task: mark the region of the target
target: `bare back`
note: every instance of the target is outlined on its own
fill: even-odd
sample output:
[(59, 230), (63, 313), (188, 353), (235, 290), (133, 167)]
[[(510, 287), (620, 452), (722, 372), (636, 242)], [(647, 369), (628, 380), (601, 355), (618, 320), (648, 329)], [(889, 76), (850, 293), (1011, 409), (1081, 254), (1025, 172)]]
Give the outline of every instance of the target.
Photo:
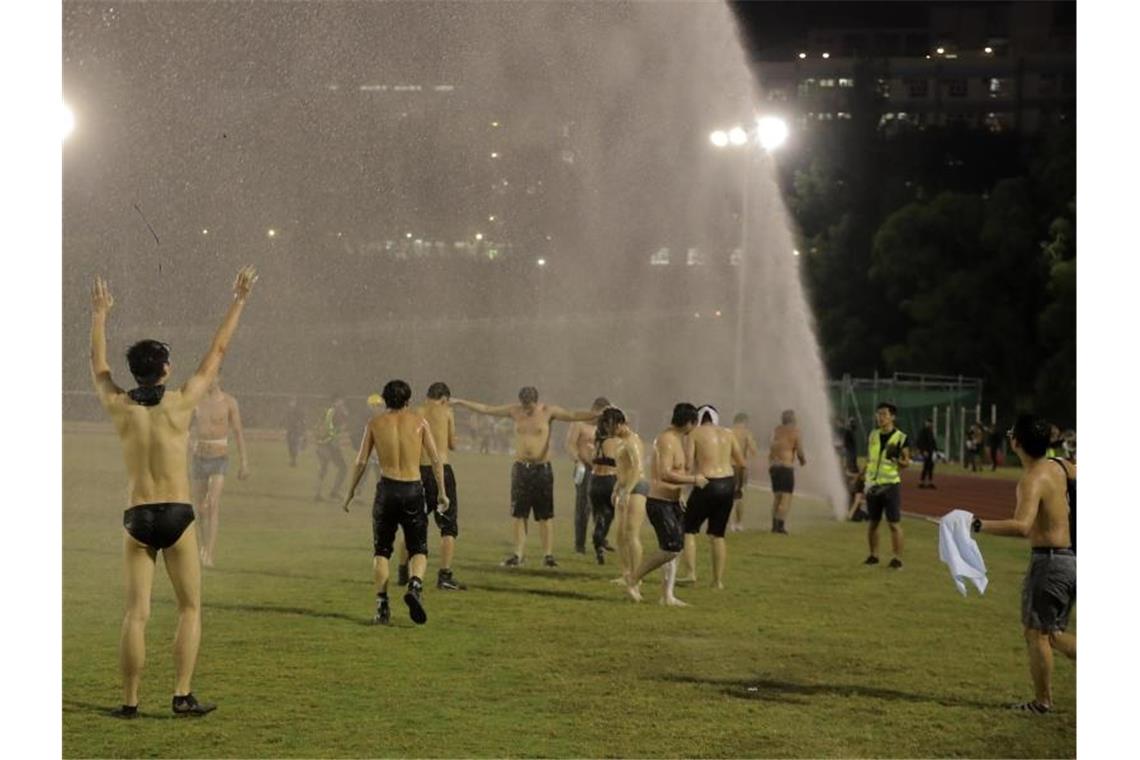
[(685, 458), (683, 438), (671, 428), (659, 434), (654, 443), (654, 454), (651, 467), (650, 497), (672, 502), (680, 501), (683, 485), (665, 482), (662, 477), (666, 471), (685, 471)]
[(412, 410), (403, 409), (394, 412), (390, 411), (376, 415), (367, 423), (383, 477), (399, 481), (419, 481), (421, 477), (419, 467), (424, 448), (425, 429), (430, 436), (430, 428), (426, 418)]
[(695, 427), (689, 435), (693, 445), (694, 463), (693, 473), (709, 478), (719, 478), (733, 476), (733, 447), (740, 448), (731, 430), (712, 424), (704, 424)]
[(537, 403), (528, 411), (524, 405), (511, 406), (510, 414), (515, 426), (515, 437), (516, 459), (530, 463), (542, 463), (548, 461), (549, 455), (551, 427), (551, 408), (545, 404)]
[(111, 418), (122, 444), (124, 461), (128, 475), (128, 506), (168, 502), (187, 503), (191, 502), (187, 466), (189, 429), (194, 407), (186, 398), (181, 390), (168, 390), (157, 405), (145, 406), (135, 403), (123, 392), (105, 399), (104, 406)]
[[(449, 459), (448, 453), (454, 439), (454, 413), (450, 406), (445, 403), (428, 400), (415, 409), (416, 413), (420, 414), (426, 419), (436, 444), (440, 464), (447, 464)], [(427, 466), (432, 464), (430, 457), (426, 451), (421, 451), (420, 466)]]
[(797, 425), (782, 425), (776, 427), (771, 436), (769, 452), (769, 464), (792, 467), (796, 459), (800, 454), (800, 434)]
[(758, 446), (754, 436), (748, 428), (740, 424), (736, 424), (731, 429), (733, 434), (736, 438), (743, 455), (746, 460), (758, 454)]
[[(1068, 548), (1071, 544), (1066, 475), (1069, 471), (1046, 457), (1035, 463), (1019, 480), (1017, 488), (1018, 511), (1025, 506), (1032, 509), (1032, 502), (1036, 502), (1036, 515), (1031, 525), (1028, 537), (1032, 547)], [(1074, 465), (1071, 474), (1076, 477)]]

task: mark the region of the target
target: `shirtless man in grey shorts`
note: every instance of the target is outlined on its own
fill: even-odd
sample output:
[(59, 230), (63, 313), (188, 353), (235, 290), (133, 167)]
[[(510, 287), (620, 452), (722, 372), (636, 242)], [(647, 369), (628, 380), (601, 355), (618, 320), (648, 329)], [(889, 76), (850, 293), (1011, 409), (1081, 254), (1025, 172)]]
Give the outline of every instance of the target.
[(1071, 547), (1069, 516), (1069, 480), (1075, 485), (1075, 467), (1047, 458), (1050, 426), (1046, 420), (1030, 415), (1022, 415), (1007, 434), (1011, 447), (1021, 461), (1024, 472), (1017, 485), (1017, 504), (1013, 518), (1005, 520), (973, 520), (973, 531), (1008, 536), (1027, 537), (1032, 548), (1030, 562), (1022, 591), (1022, 621), (1035, 693), (1034, 701), (1013, 705), (1014, 709), (1040, 714), (1050, 712), (1053, 707), (1051, 684), (1054, 648), (1070, 659), (1076, 659), (1076, 636), (1066, 631), (1070, 612), (1076, 597), (1076, 557)]
[(244, 434), (238, 403), (234, 397), (220, 389), (220, 375), (215, 377), (206, 394), (195, 409), (191, 427), (192, 464), (191, 469), (193, 503), (198, 524), (201, 562), (206, 568), (214, 565), (220, 513), (220, 499), (228, 466), (228, 441), (231, 430), (236, 441), (239, 458), (238, 480), (248, 478), (249, 471)]
[(216, 706), (197, 702), (190, 689), (201, 637), (200, 567), (196, 532), (188, 529), (194, 519), (187, 468), (188, 434), (192, 413), (218, 371), (256, 277), (253, 267), (241, 269), (233, 285), (234, 298), (204, 358), (180, 389), (167, 390), (165, 384), (171, 373), (170, 347), (156, 340), (137, 341), (127, 352), (127, 360), (138, 387), (126, 392), (113, 381), (106, 355), (105, 322), (114, 300), (105, 281), (97, 278), (92, 292), (91, 373), (98, 399), (111, 418), (121, 443), (128, 479), (128, 507), (123, 516), (123, 539), (127, 608), (121, 628), (119, 659), (123, 690), (123, 703), (111, 713), (115, 718), (138, 718), (139, 692), (145, 653), (145, 634), (157, 555), (160, 550), (177, 599), (178, 623), (174, 640), (175, 682), (172, 709), (176, 716), (199, 716), (211, 712)]

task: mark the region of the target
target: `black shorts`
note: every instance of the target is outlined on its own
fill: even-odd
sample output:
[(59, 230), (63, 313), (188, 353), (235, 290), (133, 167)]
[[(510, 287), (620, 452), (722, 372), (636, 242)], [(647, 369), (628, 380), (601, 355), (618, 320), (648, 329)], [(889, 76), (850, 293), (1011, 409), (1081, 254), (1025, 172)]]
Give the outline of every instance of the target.
[(720, 478), (712, 478), (704, 488), (693, 488), (684, 514), (684, 532), (690, 534), (698, 533), (703, 523), (708, 520), (707, 534), (716, 537), (724, 537), (733, 506), (735, 487), (735, 476), (728, 476)]
[(424, 499), (424, 488), (421, 481), (398, 481), (382, 477), (378, 483), (372, 512), (373, 526), (374, 556), (390, 558), (397, 529), (402, 529), (405, 543), (409, 557), (419, 554), (427, 555), (427, 521)]
[(186, 529), (195, 519), (192, 505), (183, 503), (154, 503), (134, 506), (124, 511), (123, 524), (129, 535), (137, 541), (155, 550), (167, 549), (178, 541)]
[(613, 509), (612, 498), (613, 491), (617, 481), (617, 475), (602, 475), (592, 474), (589, 483), (588, 495), (594, 513), (602, 512)]
[(679, 502), (669, 501), (648, 497), (646, 501), (646, 514), (655, 531), (660, 549), (669, 552), (680, 552), (684, 546), (684, 542), (682, 526), (683, 516)]
[(866, 502), (869, 520), (873, 522), (880, 522), (885, 512), (887, 522), (892, 523), (898, 523), (901, 519), (901, 501), (899, 484), (890, 484), (877, 487), (873, 486), (866, 489)]
[(552, 519), (554, 515), (553, 486), (553, 471), (550, 462), (530, 463), (515, 461), (511, 471), (511, 513), (513, 517), (525, 519), (529, 517), (532, 510), (536, 522)]
[(795, 487), (795, 472), (793, 467), (784, 465), (771, 465), (769, 471), (771, 482), (771, 486), (773, 493), (785, 493), (790, 494), (794, 493)]
[(450, 464), (444, 464), (445, 493), (450, 503), (448, 510), (442, 514), (438, 512), (438, 487), (432, 466), (420, 466), (420, 472), (424, 489), (425, 509), (428, 513), (434, 512), (434, 519), (442, 536), (458, 537), (457, 511), (458, 503), (454, 474)]
[(1022, 588), (1022, 621), (1025, 628), (1046, 632), (1062, 632), (1067, 628), (1069, 615), (1076, 596), (1076, 555), (1069, 549), (1034, 549)]

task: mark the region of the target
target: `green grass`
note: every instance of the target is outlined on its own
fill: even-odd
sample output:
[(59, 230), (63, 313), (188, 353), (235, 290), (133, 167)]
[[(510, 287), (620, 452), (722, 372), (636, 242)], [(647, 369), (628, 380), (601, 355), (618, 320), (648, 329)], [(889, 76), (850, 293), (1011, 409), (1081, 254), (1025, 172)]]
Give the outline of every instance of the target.
[[(495, 565), (509, 549), (506, 457), (455, 456), (462, 529), (455, 571), (471, 590), (461, 593), (425, 592), (430, 623), (415, 628), (398, 602), (391, 629), (368, 626), (373, 609), (369, 509), (361, 507), (346, 516), (336, 505), (312, 503), (313, 454), (306, 451), (302, 469), (287, 468), (283, 443), (252, 442), (253, 478), (226, 483), (217, 567), (203, 576), (204, 632), (194, 691), (221, 707), (202, 721), (169, 719), (175, 608), (164, 570), (157, 572), (142, 695), (144, 719), (121, 723), (102, 714), (119, 701), (117, 649), (122, 603), (120, 518), (125, 482), (118, 445), (110, 434), (64, 434), (63, 740), (65, 757), (714, 756), (1075, 757), (1075, 667), (1058, 657), (1055, 679), (1056, 714), (1038, 718), (1004, 711), (1003, 704), (1031, 697), (1017, 601), (1028, 549), (1019, 541), (982, 537), (992, 583), (986, 596), (959, 597), (938, 557), (936, 528), (924, 521), (907, 521), (907, 565), (902, 572), (860, 566), (866, 552), (862, 526), (830, 522), (821, 505), (797, 501), (788, 538), (753, 531), (729, 536), (728, 590), (716, 592), (703, 585), (678, 591), (693, 607), (681, 610), (626, 603), (609, 580), (616, 569), (572, 553), (572, 490), (566, 461), (556, 465), (556, 551), (562, 566), (553, 572), (536, 567), (537, 535), (531, 534), (527, 566), (513, 572)], [(756, 528), (768, 515), (766, 493), (751, 491), (746, 522)], [(656, 599), (659, 575), (647, 578), (646, 599)], [(701, 541), (701, 571), (708, 579), (708, 552)], [(647, 550), (656, 547), (648, 524), (642, 537)]]

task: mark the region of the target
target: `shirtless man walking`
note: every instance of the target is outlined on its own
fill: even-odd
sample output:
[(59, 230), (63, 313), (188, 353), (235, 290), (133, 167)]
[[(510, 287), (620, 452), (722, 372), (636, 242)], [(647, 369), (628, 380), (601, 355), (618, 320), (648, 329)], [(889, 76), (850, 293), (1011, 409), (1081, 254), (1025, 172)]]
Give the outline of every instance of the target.
[(646, 574), (663, 565), (663, 595), (660, 601), (665, 606), (688, 606), (674, 595), (674, 587), (676, 580), (676, 558), (684, 548), (683, 515), (680, 501), (683, 487), (688, 484), (700, 488), (709, 483), (703, 475), (686, 473), (685, 437), (694, 429), (698, 418), (696, 408), (691, 404), (683, 402), (675, 405), (670, 426), (655, 439), (648, 496), (646, 500), (646, 513), (656, 533), (659, 550), (643, 560), (630, 576), (626, 588), (627, 595), (637, 603), (643, 600), (638, 586)]
[(123, 549), (125, 565), (127, 608), (120, 637), (120, 669), (123, 681), (123, 703), (110, 714), (120, 718), (138, 718), (140, 680), (145, 658), (145, 630), (149, 615), (156, 556), (160, 549), (177, 598), (178, 622), (174, 643), (176, 677), (171, 709), (178, 716), (200, 716), (211, 712), (217, 706), (198, 702), (190, 688), (201, 636), (200, 599), (200, 567), (196, 532), (188, 529), (194, 518), (187, 467), (188, 434), (193, 411), (210, 386), (235, 331), (246, 300), (257, 277), (252, 266), (239, 271), (233, 287), (234, 299), (196, 371), (181, 388), (167, 392), (165, 385), (171, 369), (169, 345), (153, 340), (138, 341), (127, 351), (127, 362), (139, 387), (126, 392), (113, 381), (106, 354), (105, 323), (114, 301), (106, 283), (97, 277), (92, 293), (91, 374), (100, 403), (110, 416), (121, 442), (128, 476), (128, 508), (123, 515)]
[[(574, 534), (575, 552), (583, 555), (586, 551), (586, 537), (591, 511), (591, 504), (589, 496), (590, 472), (592, 467), (593, 451), (595, 440), (595, 426), (587, 423), (576, 422), (569, 424), (565, 444), (565, 448), (575, 462), (574, 474), (575, 492)], [(593, 403), (590, 410), (600, 413), (611, 404), (605, 397), (597, 397)]]
[(198, 524), (201, 563), (208, 568), (214, 565), (220, 514), (220, 499), (228, 466), (228, 440), (231, 429), (236, 440), (239, 458), (238, 480), (248, 478), (249, 472), (244, 434), (238, 404), (235, 398), (220, 388), (220, 371), (212, 381), (206, 394), (195, 408), (191, 428), (192, 452), (191, 470), (193, 503)]
[[(742, 412), (735, 414), (731, 430), (743, 452), (746, 463), (759, 454), (758, 445), (751, 431), (748, 427), (749, 416)], [(734, 532), (744, 531), (742, 509), (744, 494), (744, 489), (748, 482), (747, 466), (739, 467), (734, 467), (736, 479), (736, 490), (734, 496), (734, 508), (733, 519), (730, 525), (730, 530)]]
[[(375, 448), (381, 472), (372, 511), (374, 553), (373, 578), (376, 590), (375, 624), (390, 624), (390, 608), (387, 589), (390, 575), (389, 563), (397, 529), (401, 529), (409, 556), (410, 579), (404, 597), (412, 621), (421, 625), (428, 620), (422, 601), (422, 580), (427, 568), (427, 518), (425, 510), (424, 489), (419, 466), (425, 451), (437, 483), (445, 481), (444, 468), (437, 449), (429, 422), (421, 415), (406, 407), (411, 396), (410, 386), (402, 380), (391, 380), (384, 387), (381, 394), (387, 411), (373, 416), (366, 428), (357, 457), (349, 490), (343, 505), (344, 512), (348, 512), (358, 485), (367, 467), (373, 448)], [(437, 509), (441, 514), (448, 511), (448, 496), (438, 493)]]
[(769, 472), (773, 491), (772, 533), (787, 534), (786, 518), (791, 506), (795, 484), (795, 475), (794, 464), (797, 459), (801, 467), (806, 465), (800, 434), (793, 410), (785, 410), (781, 415), (781, 424), (774, 429), (770, 440), (769, 459)]
[(1012, 706), (1016, 709), (1038, 714), (1049, 713), (1053, 708), (1051, 684), (1054, 648), (1070, 659), (1076, 660), (1076, 635), (1066, 632), (1070, 612), (1076, 596), (1076, 557), (1071, 547), (1070, 522), (1070, 494), (1075, 494), (1076, 466), (1046, 456), (1050, 441), (1050, 425), (1046, 420), (1030, 415), (1021, 415), (1006, 436), (1020, 460), (1024, 472), (1017, 485), (1017, 502), (1013, 518), (1004, 520), (973, 520), (973, 531), (1028, 538), (1032, 553), (1022, 592), (1022, 620), (1035, 696), (1033, 701)]
[(516, 459), (511, 470), (511, 509), (515, 550), (502, 564), (508, 567), (517, 567), (523, 563), (526, 538), (527, 520), (532, 512), (539, 528), (544, 554), (544, 566), (557, 567), (553, 554), (553, 474), (549, 457), (550, 449), (551, 421), (580, 422), (596, 420), (600, 413), (593, 411), (568, 412), (560, 407), (540, 403), (537, 389), (528, 385), (519, 390), (519, 404), (493, 406), (460, 399), (452, 399), (452, 404), (486, 415), (510, 418), (514, 422)]
[(735, 489), (734, 467), (744, 467), (743, 451), (732, 431), (719, 425), (717, 410), (709, 404), (698, 409), (699, 425), (690, 432), (686, 459), (691, 465), (691, 471), (707, 480), (707, 485), (695, 487), (690, 494), (684, 517), (684, 566), (688, 571), (687, 582), (696, 582), (696, 535), (707, 520), (707, 532), (711, 545), (714, 589), (722, 589), (727, 556), (725, 534), (732, 508)]

